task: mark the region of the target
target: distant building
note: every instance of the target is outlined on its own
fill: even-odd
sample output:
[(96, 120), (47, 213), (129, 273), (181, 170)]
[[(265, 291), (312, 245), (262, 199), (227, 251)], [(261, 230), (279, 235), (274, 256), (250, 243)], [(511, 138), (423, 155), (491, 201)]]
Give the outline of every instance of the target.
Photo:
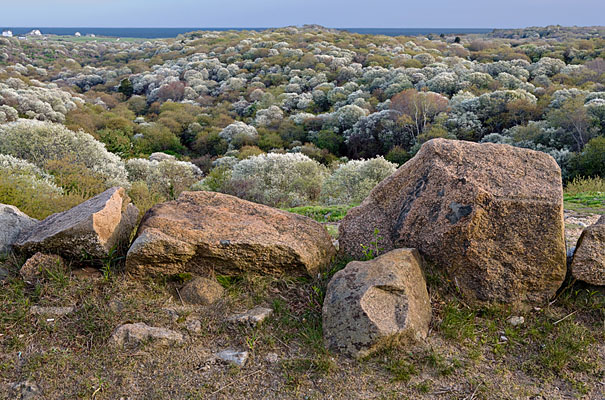
[(36, 29), (35, 29), (31, 31), (26, 35), (33, 36), (42, 36), (42, 34), (40, 30)]
[(76, 32), (75, 35), (77, 37), (81, 37), (81, 33), (80, 32)]
[(90, 34), (85, 35), (92, 38), (96, 37), (96, 35), (91, 33), (92, 34)]
[(3, 32), (2, 30), (2, 37), (13, 37), (13, 35), (12, 31), (8, 30), (4, 30)]

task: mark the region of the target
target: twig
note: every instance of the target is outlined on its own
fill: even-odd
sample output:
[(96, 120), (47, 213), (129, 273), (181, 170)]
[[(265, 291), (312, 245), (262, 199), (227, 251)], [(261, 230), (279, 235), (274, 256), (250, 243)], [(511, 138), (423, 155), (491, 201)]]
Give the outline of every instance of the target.
[(473, 400), (474, 399), (476, 394), (478, 390), (482, 385), (482, 383), (480, 383), (475, 389), (472, 393), (470, 397), (471, 398), (465, 397), (465, 400), (468, 398), (469, 400)]
[(254, 375), (260, 372), (265, 372), (262, 370), (258, 370), (254, 372), (244, 376), (218, 389), (211, 393), (209, 394), (212, 395), (213, 395), (234, 384), (244, 379)]
[(566, 319), (578, 312), (578, 310), (577, 310), (575, 311), (574, 311), (566, 316), (553, 323), (553, 325), (556, 325)]
[(91, 398), (93, 398), (94, 399), (97, 393), (101, 390), (102, 386), (101, 384), (92, 394)]
[(182, 306), (184, 306), (184, 303), (179, 291), (178, 288), (175, 288), (181, 302)]

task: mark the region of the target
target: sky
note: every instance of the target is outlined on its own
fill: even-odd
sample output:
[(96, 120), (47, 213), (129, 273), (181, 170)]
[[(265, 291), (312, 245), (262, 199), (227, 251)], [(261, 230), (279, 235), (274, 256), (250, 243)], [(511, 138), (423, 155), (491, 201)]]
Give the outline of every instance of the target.
[(279, 27), (291, 25), (318, 24), (328, 27), (351, 28), (418, 28), (422, 27), (457, 28), (510, 28), (559, 24), (566, 26), (605, 25), (605, 0), (359, 0), (28, 0), (22, 1), (0, 0), (0, 27)]

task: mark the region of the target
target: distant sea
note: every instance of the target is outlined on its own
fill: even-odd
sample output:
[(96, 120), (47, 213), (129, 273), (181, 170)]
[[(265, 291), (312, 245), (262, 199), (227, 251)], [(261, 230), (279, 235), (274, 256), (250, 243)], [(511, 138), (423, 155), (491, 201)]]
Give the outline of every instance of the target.
[[(82, 27), (78, 28), (27, 27), (5, 27), (0, 30), (10, 29), (15, 36), (23, 35), (35, 29), (39, 29), (42, 34), (64, 35), (73, 36), (76, 32), (80, 32), (83, 36), (89, 34), (93, 34), (97, 36), (133, 38), (171, 38), (184, 33), (201, 30), (211, 31), (246, 30), (262, 31), (269, 28), (86, 28)], [(434, 34), (473, 34), (490, 33), (492, 29), (439, 28), (438, 28), (336, 28), (355, 33), (376, 35), (399, 36), (410, 36)]]

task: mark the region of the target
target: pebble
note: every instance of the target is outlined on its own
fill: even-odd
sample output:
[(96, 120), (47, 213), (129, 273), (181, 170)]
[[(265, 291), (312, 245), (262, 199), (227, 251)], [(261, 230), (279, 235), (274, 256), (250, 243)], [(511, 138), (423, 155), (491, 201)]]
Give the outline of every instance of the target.
[(228, 321), (237, 323), (246, 324), (254, 327), (261, 323), (266, 319), (273, 313), (273, 309), (262, 307), (257, 307), (244, 313), (234, 315), (228, 318)]
[(510, 325), (514, 326), (518, 326), (524, 324), (524, 317), (522, 316), (511, 316), (507, 321)]
[(248, 359), (249, 355), (248, 351), (239, 351), (231, 349), (227, 349), (218, 353), (217, 357), (224, 361), (229, 362), (241, 367), (244, 366)]

